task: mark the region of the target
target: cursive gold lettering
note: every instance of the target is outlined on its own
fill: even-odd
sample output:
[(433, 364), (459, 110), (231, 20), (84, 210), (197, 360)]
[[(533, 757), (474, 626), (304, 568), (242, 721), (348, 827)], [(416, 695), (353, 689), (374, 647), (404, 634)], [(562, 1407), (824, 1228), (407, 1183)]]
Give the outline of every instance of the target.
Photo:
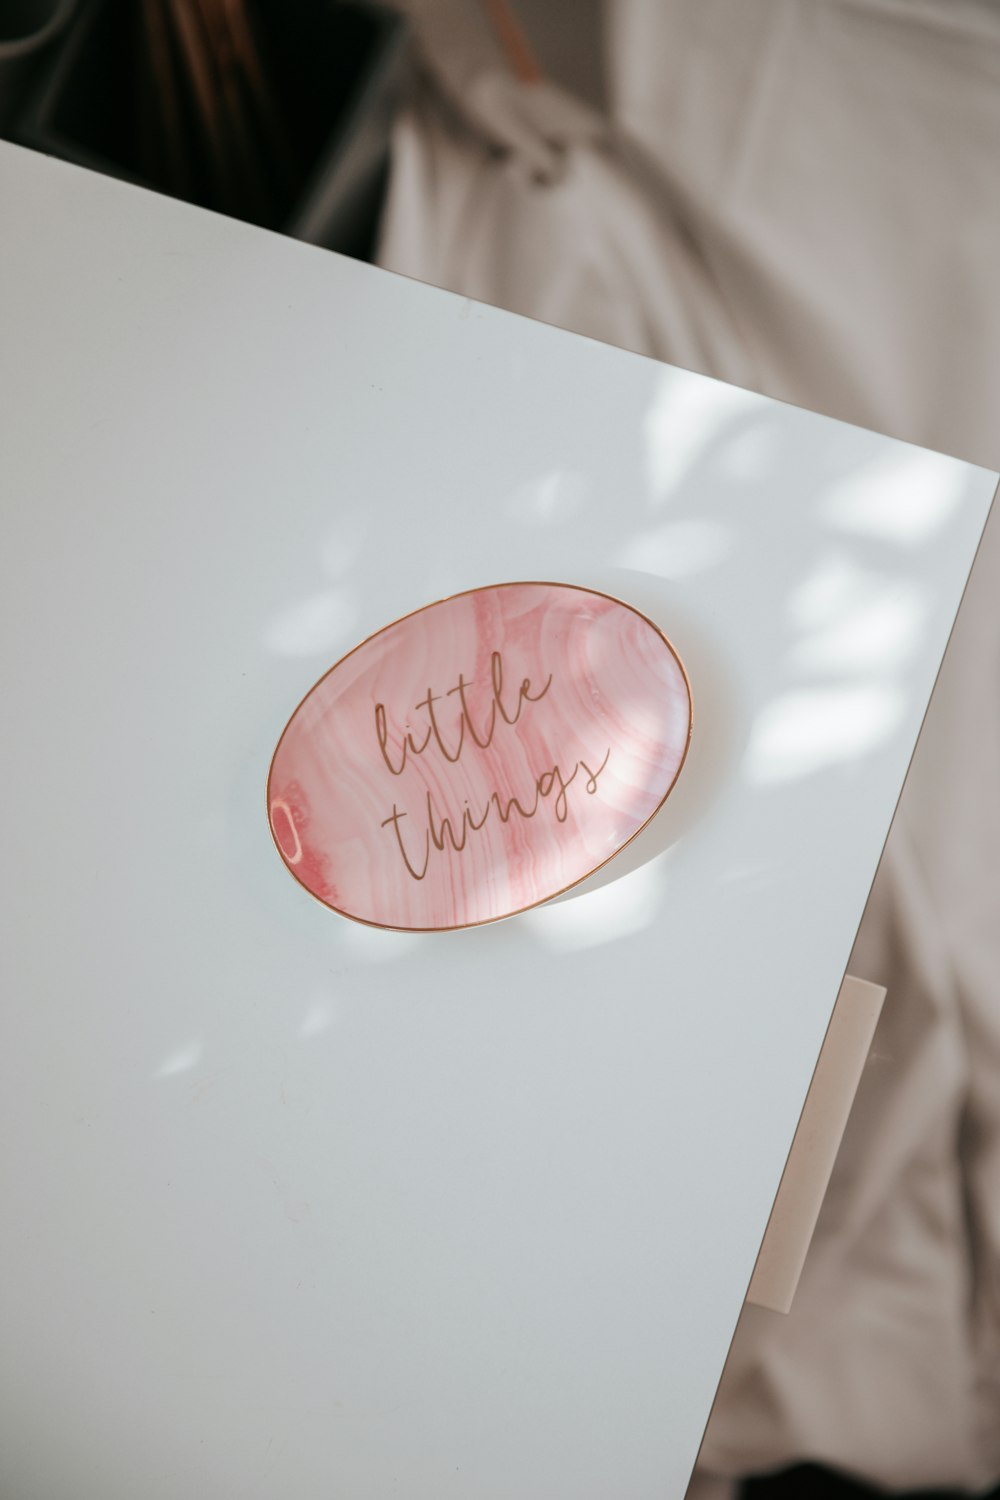
[(393, 824), (399, 851), (409, 874), (416, 880), (423, 880), (427, 872), (430, 856), (430, 832), (425, 833), (424, 867), (419, 872), (411, 862), (408, 855), (400, 827), (400, 820), (407, 815), (404, 811), (400, 811), (394, 803), (391, 816), (381, 822), (383, 828)]
[(589, 795), (594, 795), (597, 790), (597, 784), (599, 776), (607, 765), (610, 754), (610, 746), (601, 764), (596, 771), (591, 771), (589, 766), (583, 760), (579, 764), (588, 774), (587, 780), (585, 784), (585, 789)]
[(496, 724), (496, 701), (492, 703), (489, 725), (485, 738), (481, 739), (476, 732), (465, 695), (467, 686), (469, 686), (461, 672), (456, 686), (448, 690), (447, 697), (458, 692), (460, 700), (463, 719), (469, 730), (470, 735), (475, 744), (482, 749), (487, 749), (492, 742)]
[(433, 706), (435, 702), (441, 702), (441, 696), (428, 689), (427, 695), (414, 706), (418, 709), (426, 708), (430, 724), (430, 732), (442, 754), (449, 763), (454, 764), (460, 759), (464, 743), (465, 727), (465, 715), (460, 716), (458, 728), (458, 742), (454, 753), (450, 752), (441, 732)]
[(551, 805), (557, 822), (564, 824), (569, 813), (568, 792), (581, 769), (586, 773), (585, 789), (590, 796), (598, 790), (598, 779), (608, 763), (610, 747), (595, 771), (581, 759), (567, 775), (557, 761), (534, 779), (533, 800), (515, 795), (507, 797), (494, 790), (489, 796), (477, 820), (467, 799), (460, 820), (438, 814), (432, 792), (426, 792), (426, 827), (423, 868), (418, 871), (410, 859), (399, 824), (404, 814), (394, 803), (392, 815), (382, 822), (382, 827), (393, 825), (398, 847), (408, 873), (418, 881), (426, 877), (433, 848), (440, 852), (450, 850), (457, 854), (465, 852), (470, 833), (478, 833), (493, 816), (506, 826), (515, 814), (522, 820), (529, 821), (536, 817), (542, 805), (558, 789)]
[(398, 767), (393, 765), (388, 746), (388, 730), (385, 706), (379, 702), (375, 706), (375, 715), (376, 735), (381, 755), (392, 775), (401, 775), (406, 766), (408, 751), (420, 756), (427, 747), (432, 736), (432, 730), (428, 729), (426, 737), (421, 745), (416, 745), (408, 725), (404, 735), (401, 756)]
[[(394, 777), (401, 777), (411, 758), (423, 756), (433, 744), (448, 766), (457, 764), (470, 743), (480, 750), (490, 749), (500, 724), (513, 727), (520, 721), (526, 705), (539, 703), (548, 693), (554, 680), (550, 673), (541, 687), (534, 690), (530, 677), (522, 677), (516, 694), (505, 688), (503, 655), (499, 650), (490, 654), (489, 681), (490, 699), (488, 713), (477, 728), (469, 699), (469, 689), (476, 684), (460, 672), (456, 683), (442, 694), (429, 687), (424, 697), (414, 705), (415, 711), (426, 716), (426, 726), (422, 736), (406, 722), (399, 745), (391, 743), (388, 716), (384, 703), (376, 702), (374, 711), (376, 740), (383, 762)], [(381, 821), (381, 828), (390, 829), (406, 871), (415, 881), (426, 879), (433, 852), (461, 855), (467, 849), (470, 836), (480, 832), (491, 819), (506, 826), (515, 815), (524, 822), (534, 819), (547, 804), (559, 825), (566, 823), (570, 810), (569, 793), (581, 770), (585, 777), (582, 784), (587, 795), (596, 795), (599, 779), (610, 758), (610, 746), (597, 769), (580, 759), (566, 772), (557, 760), (534, 778), (531, 793), (506, 795), (493, 789), (477, 813), (466, 799), (461, 816), (440, 814), (430, 789), (426, 794), (422, 857), (414, 858), (414, 833), (403, 834), (402, 820), (409, 815), (394, 802), (390, 816)], [(457, 715), (451, 725), (444, 724), (440, 705), (457, 697)]]
[[(481, 749), (489, 748), (496, 732), (498, 716), (510, 727), (518, 722), (526, 703), (538, 703), (549, 691), (553, 681), (551, 673), (540, 691), (532, 692), (531, 678), (522, 678), (516, 703), (510, 713), (503, 700), (503, 657), (498, 650), (491, 653), (490, 680), (492, 698), (487, 725), (482, 733), (477, 732), (467, 698), (467, 689), (474, 685), (460, 673), (457, 683), (442, 695), (430, 689), (414, 708), (427, 714), (428, 725), (425, 736), (419, 744), (407, 724), (397, 764), (390, 752), (388, 720), (385, 705), (377, 701), (374, 709), (376, 738), (383, 761), (393, 776), (401, 776), (410, 755), (421, 756), (433, 741), (448, 764), (457, 764), (467, 743), (466, 736)], [(459, 713), (454, 732), (457, 738), (452, 748), (441, 725), (435, 705), (456, 694), (459, 701)]]
[(432, 793), (428, 791), (426, 799), (429, 836), (435, 847), (442, 852), (448, 843), (459, 854), (465, 848), (469, 825), (469, 813), (463, 812), (460, 837), (456, 835), (451, 819), (447, 816), (441, 819), (439, 825), (435, 827), (435, 813)]
[(517, 704), (512, 715), (507, 713), (502, 701), (503, 679), (503, 664), (501, 652), (494, 651), (491, 656), (491, 679), (495, 704), (506, 723), (512, 726), (518, 722), (525, 701), (536, 702), (545, 696), (551, 686), (552, 678), (550, 674), (544, 687), (534, 696), (530, 691), (531, 683), (529, 678), (523, 679), (519, 690)]

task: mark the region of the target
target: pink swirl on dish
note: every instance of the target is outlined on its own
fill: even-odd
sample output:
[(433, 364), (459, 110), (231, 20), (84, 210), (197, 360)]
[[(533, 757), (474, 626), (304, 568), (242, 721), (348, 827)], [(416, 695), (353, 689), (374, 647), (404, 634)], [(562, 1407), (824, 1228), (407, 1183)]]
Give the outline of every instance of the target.
[(343, 658), (318, 682), (295, 711), (280, 738), (268, 776), (268, 813), (274, 844), (293, 876), (319, 900), (346, 916), (378, 926), (407, 930), (445, 930), (488, 922), (525, 910), (566, 890), (608, 861), (647, 823), (668, 795), (684, 763), (691, 732), (691, 696), (684, 668), (664, 634), (634, 608), (599, 592), (562, 584), (512, 583), (474, 590), (425, 607), (379, 631)]

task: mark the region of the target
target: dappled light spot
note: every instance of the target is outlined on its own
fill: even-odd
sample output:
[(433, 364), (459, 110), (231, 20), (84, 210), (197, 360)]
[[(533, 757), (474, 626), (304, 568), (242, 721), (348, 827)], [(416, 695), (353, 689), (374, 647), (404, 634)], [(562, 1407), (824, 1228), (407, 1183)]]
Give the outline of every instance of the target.
[(152, 1075), (156, 1078), (165, 1078), (189, 1071), (198, 1064), (203, 1054), (203, 1042), (197, 1038), (167, 1055)]
[(265, 630), (264, 645), (277, 655), (294, 657), (311, 655), (323, 651), (336, 651), (347, 643), (345, 638), (355, 625), (357, 611), (341, 591), (332, 590), (313, 595), (290, 606), (270, 621)]
[(696, 464), (711, 450), (733, 420), (757, 413), (762, 399), (751, 393), (707, 379), (694, 381), (686, 372), (665, 370), (645, 418), (646, 466), (649, 497), (653, 507), (662, 504), (682, 484)]
[(802, 690), (788, 693), (766, 705), (755, 720), (744, 762), (747, 780), (754, 785), (772, 784), (805, 776), (843, 762), (852, 761), (880, 746), (896, 728), (903, 706), (899, 692), (889, 688), (853, 687)]
[(634, 934), (649, 926), (655, 920), (661, 902), (669, 852), (607, 884), (554, 902), (525, 915), (522, 920), (546, 946), (563, 951), (582, 950), (609, 943)]
[(647, 571), (652, 569), (664, 577), (681, 578), (699, 573), (722, 562), (734, 550), (735, 540), (730, 529), (717, 519), (679, 521), (656, 528), (642, 531), (628, 540), (617, 552), (615, 560), (619, 565)]
[(898, 544), (917, 546), (945, 526), (961, 502), (967, 475), (954, 459), (920, 449), (895, 450), (843, 476), (832, 485), (820, 512), (826, 520), (840, 529)]

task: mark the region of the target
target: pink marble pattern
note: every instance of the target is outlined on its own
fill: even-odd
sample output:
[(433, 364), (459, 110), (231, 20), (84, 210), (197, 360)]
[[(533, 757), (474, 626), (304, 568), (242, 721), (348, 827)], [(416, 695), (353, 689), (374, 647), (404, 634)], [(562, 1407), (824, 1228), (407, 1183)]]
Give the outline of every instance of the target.
[(436, 603), (386, 627), (345, 657), (316, 685), (294, 713), (277, 746), (268, 781), (268, 811), (275, 844), (290, 871), (311, 893), (338, 912), (364, 922), (404, 930), (441, 930), (487, 922), (522, 911), (563, 891), (606, 862), (649, 820), (669, 792), (683, 764), (691, 731), (691, 698), (685, 673), (668, 641), (643, 615), (606, 595), (566, 585), (515, 583), (476, 590)]

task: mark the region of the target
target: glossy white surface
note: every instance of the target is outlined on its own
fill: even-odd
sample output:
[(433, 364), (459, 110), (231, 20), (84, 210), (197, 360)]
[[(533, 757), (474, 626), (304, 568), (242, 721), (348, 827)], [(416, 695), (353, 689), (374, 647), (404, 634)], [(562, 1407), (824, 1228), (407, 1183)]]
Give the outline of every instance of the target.
[[(879, 853), (997, 476), (503, 314), (3, 146), (0, 150), (0, 446), (5, 774), (3, 1002), (0, 1043), (4, 1240), (0, 1309), (0, 1489), (23, 1500), (344, 1495), (352, 1500), (581, 1500), (682, 1495)], [(392, 618), (453, 591), (514, 576), (564, 578), (626, 597), (664, 626), (688, 666), (697, 711), (690, 760), (663, 813), (583, 892), (501, 925), (432, 937), (371, 932), (325, 912), (291, 881), (272, 850), (262, 797), (269, 756), (293, 705), (337, 655)]]

